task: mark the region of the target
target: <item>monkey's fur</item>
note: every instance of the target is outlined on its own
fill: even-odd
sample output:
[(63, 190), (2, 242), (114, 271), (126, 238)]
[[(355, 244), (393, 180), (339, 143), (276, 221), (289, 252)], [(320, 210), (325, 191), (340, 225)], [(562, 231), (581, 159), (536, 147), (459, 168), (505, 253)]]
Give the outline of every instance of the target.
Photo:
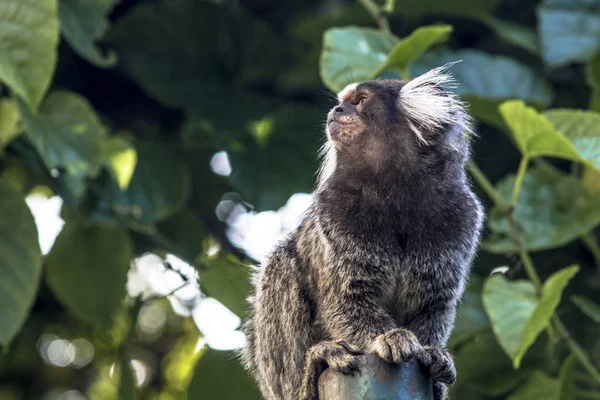
[(453, 361), (445, 346), (454, 324), (457, 304), (463, 293), (480, 234), (483, 217), (482, 207), (470, 188), (465, 169), (470, 150), (467, 135), (470, 131), (470, 119), (461, 100), (441, 87), (452, 81), (441, 67), (410, 81), (376, 80), (350, 85), (338, 95), (340, 103), (328, 113), (326, 154), (313, 204), (306, 213), (300, 227), (279, 244), (256, 274), (251, 316), (244, 326), (247, 343), (242, 355), (246, 365), (256, 378), (263, 396), (267, 400), (311, 400), (317, 398), (317, 378), (327, 365), (346, 374), (357, 370), (357, 354), (376, 354), (390, 362), (397, 363), (418, 358), (434, 379), (434, 397), (440, 399), (446, 396), (446, 384), (451, 384), (457, 379)]

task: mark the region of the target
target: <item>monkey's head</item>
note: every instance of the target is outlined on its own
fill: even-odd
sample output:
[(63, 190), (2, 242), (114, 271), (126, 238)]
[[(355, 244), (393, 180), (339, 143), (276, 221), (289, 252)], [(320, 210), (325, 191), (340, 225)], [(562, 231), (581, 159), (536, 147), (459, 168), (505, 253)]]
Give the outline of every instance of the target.
[(340, 167), (361, 170), (372, 176), (404, 171), (427, 173), (435, 173), (451, 162), (462, 167), (468, 158), (469, 150), (467, 135), (470, 131), (471, 120), (462, 101), (454, 94), (442, 88), (453, 82), (449, 74), (445, 73), (446, 66), (432, 70), (410, 81), (394, 80), (376, 80), (350, 84), (338, 94), (338, 104), (333, 107), (327, 117), (326, 129), (328, 141), (324, 149), (325, 157), (320, 179), (321, 184)]

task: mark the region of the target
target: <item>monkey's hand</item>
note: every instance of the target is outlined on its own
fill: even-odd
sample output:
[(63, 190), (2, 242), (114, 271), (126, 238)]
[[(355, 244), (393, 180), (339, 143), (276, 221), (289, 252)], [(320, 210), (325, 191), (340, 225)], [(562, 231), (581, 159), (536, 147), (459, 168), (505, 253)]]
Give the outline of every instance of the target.
[(386, 361), (393, 363), (401, 363), (415, 359), (420, 360), (424, 352), (424, 349), (415, 335), (409, 330), (401, 328), (397, 328), (380, 335), (375, 340), (372, 347), (376, 354)]
[(359, 369), (359, 360), (358, 356), (361, 354), (357, 348), (343, 341), (324, 341), (313, 346), (308, 350), (306, 358), (305, 368), (302, 385), (298, 398), (301, 400), (316, 400), (318, 397), (318, 379), (320, 374), (324, 371), (327, 366), (345, 374), (352, 374)]
[(420, 358), (421, 363), (427, 368), (433, 380), (450, 385), (454, 384), (456, 380), (456, 371), (453, 359), (449, 352), (443, 347), (426, 346), (423, 348), (424, 353)]

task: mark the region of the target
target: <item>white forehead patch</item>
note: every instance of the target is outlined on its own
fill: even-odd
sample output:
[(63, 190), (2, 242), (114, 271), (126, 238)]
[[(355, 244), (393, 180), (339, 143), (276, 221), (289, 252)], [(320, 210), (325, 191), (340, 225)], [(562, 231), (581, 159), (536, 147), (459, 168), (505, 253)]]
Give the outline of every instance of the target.
[(432, 131), (442, 128), (445, 124), (459, 125), (462, 130), (471, 132), (471, 120), (465, 109), (465, 104), (452, 92), (439, 90), (443, 87), (451, 88), (456, 86), (456, 82), (447, 71), (454, 63), (449, 63), (441, 67), (436, 68), (408, 82), (400, 91), (399, 102), (409, 120), (409, 127), (425, 145), (427, 141), (424, 136), (424, 131)]
[(338, 93), (337, 98), (338, 96), (338, 101), (341, 103), (346, 99), (352, 95), (356, 90), (358, 83), (352, 83), (348, 85), (343, 89), (343, 90)]

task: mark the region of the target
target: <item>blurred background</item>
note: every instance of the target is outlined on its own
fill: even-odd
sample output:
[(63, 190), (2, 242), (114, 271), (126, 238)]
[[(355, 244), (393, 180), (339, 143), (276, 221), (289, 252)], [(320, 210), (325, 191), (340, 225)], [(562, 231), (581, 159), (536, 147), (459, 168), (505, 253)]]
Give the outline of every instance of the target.
[(596, 229), (600, 221), (600, 19), (600, 0), (419, 0), (303, 0), (0, 0), (0, 369), (0, 400), (259, 399), (257, 389), (234, 355), (245, 342), (238, 328), (246, 314), (252, 266), (263, 261), (274, 244), (296, 226), (311, 201), (326, 114), (336, 101), (334, 94), (350, 82), (382, 77), (410, 78), (449, 62), (459, 86), (451, 88), (468, 101), (477, 126), (470, 169), (474, 186), (488, 211), (486, 231), (449, 345), (458, 369), (458, 382), (451, 394), (456, 400), (538, 400), (600, 399), (600, 249)]

